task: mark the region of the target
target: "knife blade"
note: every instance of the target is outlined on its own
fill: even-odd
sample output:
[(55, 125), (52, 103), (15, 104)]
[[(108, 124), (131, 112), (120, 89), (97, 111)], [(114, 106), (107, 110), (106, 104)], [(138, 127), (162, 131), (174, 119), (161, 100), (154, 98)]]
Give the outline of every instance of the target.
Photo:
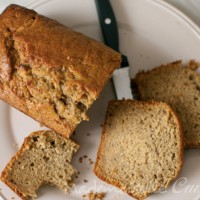
[(7, 199), (3, 196), (4, 195), (0, 193), (0, 200), (5, 200)]
[[(103, 37), (105, 44), (115, 50), (119, 52), (119, 38), (117, 22), (111, 5), (109, 1), (110, 0), (95, 0), (95, 4), (97, 9), (98, 16)], [(132, 94), (130, 76), (130, 69), (128, 59), (125, 55), (122, 54), (122, 60), (120, 68), (114, 71), (112, 78), (112, 80), (114, 87), (117, 99), (124, 99), (122, 98), (128, 99), (132, 99), (135, 95)]]

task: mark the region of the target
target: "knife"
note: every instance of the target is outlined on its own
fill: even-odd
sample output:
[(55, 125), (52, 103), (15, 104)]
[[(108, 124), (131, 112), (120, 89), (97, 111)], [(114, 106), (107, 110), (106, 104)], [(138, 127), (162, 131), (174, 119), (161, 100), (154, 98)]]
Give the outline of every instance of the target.
[[(95, 0), (95, 2), (99, 19), (101, 29), (105, 44), (115, 50), (119, 52), (119, 40), (117, 23), (115, 17), (112, 7), (109, 1), (110, 0)], [(128, 59), (125, 55), (122, 54), (122, 60), (120, 68), (114, 71), (112, 78), (112, 80), (114, 87), (117, 99), (124, 99), (122, 98), (128, 99), (132, 99), (136, 97), (132, 92), (131, 88), (130, 73), (130, 69)]]
[(6, 199), (0, 192), (0, 200), (6, 200)]

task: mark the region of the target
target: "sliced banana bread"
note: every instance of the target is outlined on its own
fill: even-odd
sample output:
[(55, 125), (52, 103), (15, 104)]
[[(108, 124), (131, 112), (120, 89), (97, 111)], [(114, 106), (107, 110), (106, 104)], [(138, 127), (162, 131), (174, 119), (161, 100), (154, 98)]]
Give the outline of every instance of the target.
[(131, 100), (122, 100), (120, 101), (111, 101), (109, 104), (102, 134), (101, 143), (99, 148), (94, 170), (95, 174), (101, 179), (120, 188), (130, 195), (138, 199), (144, 199), (151, 193), (159, 190), (163, 188), (167, 188), (171, 180), (173, 180), (178, 174), (182, 166), (183, 158), (183, 146), (181, 126), (175, 114), (167, 104), (159, 102), (142, 102)]
[(68, 192), (72, 186), (72, 181), (73, 177), (76, 173), (76, 169), (70, 164), (73, 154), (79, 149), (79, 145), (68, 139), (52, 131), (37, 131), (39, 132), (34, 132), (29, 136), (25, 140), (21, 148), (17, 153), (10, 161), (2, 173), (0, 178), (4, 182), (13, 190), (24, 200), (28, 199), (29, 196), (33, 198), (37, 197), (36, 192), (42, 184), (51, 184), (56, 186), (65, 192)]
[(53, 130), (68, 137), (69, 137), (80, 122), (88, 119), (86, 112), (93, 102), (97, 99), (107, 80), (110, 78), (113, 71), (120, 66), (121, 57), (119, 53), (101, 43), (76, 32), (54, 20), (48, 18), (38, 14), (34, 11), (17, 5), (10, 5), (0, 16), (0, 98), (11, 105)]
[(138, 87), (139, 92), (142, 100), (150, 100), (161, 101), (165, 102), (170, 105), (177, 114), (182, 124), (184, 135), (184, 146), (188, 148), (200, 148), (200, 75), (195, 71), (199, 64), (194, 61), (190, 61), (185, 67), (180, 61), (169, 64), (163, 65), (152, 70), (145, 72), (141, 72), (137, 74), (134, 80)]

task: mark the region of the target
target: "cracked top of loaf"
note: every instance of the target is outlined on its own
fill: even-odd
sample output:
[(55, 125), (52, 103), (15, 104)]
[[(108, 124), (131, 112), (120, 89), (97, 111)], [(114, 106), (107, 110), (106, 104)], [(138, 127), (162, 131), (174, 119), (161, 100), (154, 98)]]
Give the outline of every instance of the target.
[(78, 124), (83, 120), (87, 119), (86, 112), (87, 110), (98, 96), (106, 82), (110, 77), (115, 68), (120, 67), (121, 55), (103, 44), (84, 35), (76, 32), (54, 20), (38, 14), (34, 11), (17, 5), (11, 4), (0, 16), (0, 98), (46, 126), (66, 136), (70, 135)]

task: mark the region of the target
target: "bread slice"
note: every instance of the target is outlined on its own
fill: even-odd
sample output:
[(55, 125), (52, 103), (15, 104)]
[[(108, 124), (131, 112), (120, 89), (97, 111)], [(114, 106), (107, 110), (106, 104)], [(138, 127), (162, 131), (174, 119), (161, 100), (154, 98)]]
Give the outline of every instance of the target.
[(38, 14), (34, 11), (17, 5), (10, 5), (0, 16), (0, 98), (19, 110), (58, 133), (62, 134), (69, 137), (79, 123), (83, 120), (88, 120), (86, 112), (98, 97), (105, 84), (115, 69), (120, 66), (121, 56), (119, 53), (101, 43), (74, 31), (58, 22)]
[(119, 101), (112, 101), (109, 103), (106, 117), (102, 133), (101, 143), (99, 148), (94, 170), (95, 174), (101, 179), (120, 188), (131, 196), (140, 199), (146, 198), (149, 194), (167, 187), (172, 180), (176, 178), (182, 166), (183, 158), (183, 146), (181, 126), (175, 114), (167, 104), (160, 102), (143, 102), (131, 100), (121, 100)]
[(12, 158), (3, 171), (0, 178), (4, 182), (24, 200), (28, 199), (30, 197), (35, 198), (37, 197), (36, 192), (42, 184), (51, 184), (56, 186), (65, 192), (68, 192), (72, 186), (72, 178), (76, 173), (76, 169), (70, 164), (73, 154), (79, 149), (79, 145), (68, 139), (52, 131), (40, 131), (31, 133), (25, 140), (21, 148), (13, 158)]
[(138, 87), (139, 92), (142, 100), (150, 100), (161, 101), (165, 102), (170, 105), (177, 114), (182, 124), (184, 135), (184, 146), (187, 148), (200, 148), (200, 75), (196, 73), (195, 68), (196, 70), (199, 64), (194, 61), (189, 62), (185, 67), (180, 61), (164, 65), (163, 65), (152, 70), (145, 72), (141, 72), (137, 74), (134, 80)]

